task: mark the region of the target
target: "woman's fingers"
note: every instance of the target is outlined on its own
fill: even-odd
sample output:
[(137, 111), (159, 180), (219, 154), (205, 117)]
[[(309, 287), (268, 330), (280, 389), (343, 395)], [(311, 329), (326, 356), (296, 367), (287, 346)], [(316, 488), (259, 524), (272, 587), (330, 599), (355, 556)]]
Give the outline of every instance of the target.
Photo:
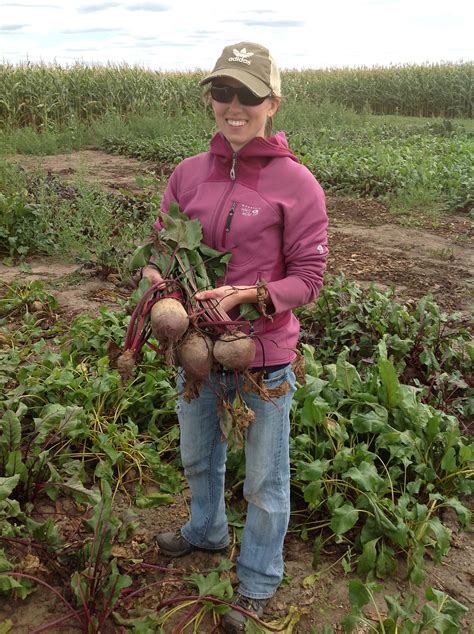
[(146, 278), (150, 280), (151, 284), (155, 285), (156, 284), (161, 284), (164, 288), (165, 283), (160, 273), (156, 268), (147, 266), (142, 269), (142, 278)]
[(239, 290), (232, 286), (228, 285), (198, 292), (195, 296), (198, 301), (202, 301), (214, 299), (218, 301), (223, 310), (229, 311), (240, 303)]

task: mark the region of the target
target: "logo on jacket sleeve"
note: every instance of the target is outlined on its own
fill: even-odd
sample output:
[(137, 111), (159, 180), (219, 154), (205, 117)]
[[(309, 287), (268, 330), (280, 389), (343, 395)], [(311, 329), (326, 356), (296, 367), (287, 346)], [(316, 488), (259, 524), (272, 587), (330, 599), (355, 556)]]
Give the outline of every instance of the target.
[(244, 64), (250, 65), (252, 60), (246, 59), (254, 55), (255, 54), (251, 51), (247, 52), (245, 47), (240, 50), (234, 48), (233, 51), (235, 57), (230, 57), (227, 61), (246, 63)]

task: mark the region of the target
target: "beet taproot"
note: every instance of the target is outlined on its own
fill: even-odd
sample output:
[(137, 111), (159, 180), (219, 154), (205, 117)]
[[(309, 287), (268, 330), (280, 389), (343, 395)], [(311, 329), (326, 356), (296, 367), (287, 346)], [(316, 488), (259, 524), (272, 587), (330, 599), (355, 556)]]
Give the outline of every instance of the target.
[(115, 363), (119, 373), (123, 380), (127, 380), (132, 377), (136, 365), (136, 361), (134, 353), (132, 350), (127, 350), (118, 356)]
[(172, 345), (181, 339), (188, 329), (189, 323), (189, 318), (184, 307), (177, 299), (171, 298), (164, 298), (159, 300), (152, 306), (150, 314), (151, 326), (153, 334), (160, 343), (164, 346)]
[(222, 334), (214, 343), (213, 353), (215, 360), (225, 368), (240, 371), (244, 371), (250, 367), (255, 357), (256, 351), (254, 340), (244, 333), (238, 330), (233, 331)]
[(213, 350), (213, 343), (211, 339), (205, 335), (197, 331), (191, 330), (185, 336), (183, 340), (178, 347), (178, 355), (179, 361), (185, 372), (187, 378), (202, 381), (208, 378), (214, 361), (212, 352)]

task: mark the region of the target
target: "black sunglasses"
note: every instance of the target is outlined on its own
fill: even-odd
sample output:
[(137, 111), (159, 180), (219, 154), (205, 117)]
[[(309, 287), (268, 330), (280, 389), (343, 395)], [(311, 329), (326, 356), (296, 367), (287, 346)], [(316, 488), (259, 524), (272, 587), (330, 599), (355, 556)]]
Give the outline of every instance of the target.
[(220, 103), (231, 103), (236, 94), (241, 105), (248, 106), (254, 106), (262, 104), (265, 101), (266, 97), (259, 97), (252, 92), (245, 86), (238, 87), (234, 87), (226, 85), (211, 85), (210, 91), (212, 99)]

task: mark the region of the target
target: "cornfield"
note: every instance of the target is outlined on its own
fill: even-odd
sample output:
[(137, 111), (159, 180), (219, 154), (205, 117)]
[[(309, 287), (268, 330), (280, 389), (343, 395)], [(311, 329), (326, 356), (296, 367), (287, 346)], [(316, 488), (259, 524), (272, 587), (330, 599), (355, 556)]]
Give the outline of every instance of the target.
[(359, 113), (365, 111), (382, 115), (396, 114), (406, 116), (452, 118), (456, 117), (473, 118), (474, 78), (474, 63), (460, 63), (417, 66), (412, 65), (383, 68), (365, 68), (322, 71), (318, 70), (285, 73), (285, 86), (288, 99), (300, 99), (318, 103), (328, 100), (352, 109)]
[[(56, 65), (19, 65), (1, 64), (0, 69), (0, 127), (31, 126), (38, 130), (69, 123), (73, 120), (90, 121), (106, 113), (116, 113), (121, 116), (149, 111), (158, 108), (170, 113), (183, 112), (199, 103), (201, 91), (197, 84), (203, 73), (197, 72), (160, 72), (122, 65), (61, 67)], [(319, 103), (331, 100), (359, 112), (413, 116), (457, 117), (472, 118), (473, 112), (474, 62), (467, 63), (373, 68), (316, 70), (287, 70), (281, 73), (286, 101)]]
[(67, 68), (54, 65), (0, 65), (0, 84), (3, 88), (0, 100), (0, 126), (22, 127), (31, 126), (37, 129), (44, 129), (51, 125), (63, 125), (70, 122), (72, 117), (78, 121), (90, 121), (106, 113), (116, 113), (122, 116), (132, 113), (142, 113), (151, 109), (162, 108), (171, 113), (184, 110), (189, 102), (194, 99), (194, 92), (199, 97), (200, 91), (196, 88), (197, 76), (187, 73), (168, 73), (148, 71), (137, 67), (119, 66), (93, 66), (75, 65)]

